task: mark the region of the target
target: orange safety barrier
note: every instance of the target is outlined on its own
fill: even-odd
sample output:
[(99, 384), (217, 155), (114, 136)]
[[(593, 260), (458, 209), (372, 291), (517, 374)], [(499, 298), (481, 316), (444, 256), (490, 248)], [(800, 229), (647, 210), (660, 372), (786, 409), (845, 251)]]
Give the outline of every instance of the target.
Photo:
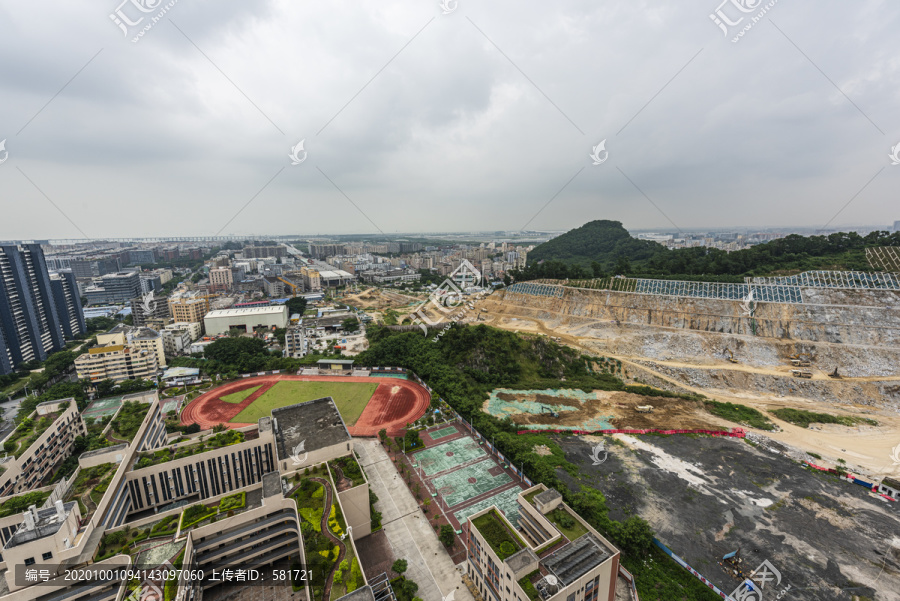
[(580, 430), (552, 429), (543, 429), (521, 430), (517, 431), (517, 434), (539, 433), (568, 433), (578, 435), (614, 434), (618, 433), (625, 434), (703, 434), (713, 436), (718, 436), (743, 438), (747, 435), (742, 428), (735, 428), (729, 431), (696, 429), (679, 429), (673, 430), (651, 429), (605, 429), (588, 431)]

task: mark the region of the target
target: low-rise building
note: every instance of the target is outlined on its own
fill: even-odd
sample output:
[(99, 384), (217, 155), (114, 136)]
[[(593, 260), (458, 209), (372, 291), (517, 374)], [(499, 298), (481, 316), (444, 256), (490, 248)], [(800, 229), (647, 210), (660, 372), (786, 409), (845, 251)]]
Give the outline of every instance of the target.
[(135, 349), (148, 351), (155, 354), (158, 366), (162, 368), (166, 367), (165, 350), (163, 339), (158, 331), (145, 327), (137, 327), (119, 324), (104, 334), (98, 334), (96, 338), (99, 347), (106, 346), (124, 345)]
[(277, 328), (285, 328), (288, 324), (287, 306), (283, 305), (275, 306), (235, 308), (223, 310), (212, 311), (204, 317), (205, 331), (210, 336), (226, 333), (233, 329), (237, 329), (247, 332), (252, 332), (255, 328), (264, 327), (268, 329)]
[(117, 382), (129, 379), (150, 379), (156, 377), (159, 367), (156, 352), (122, 345), (108, 345), (110, 346), (94, 347), (75, 359), (76, 372), (79, 379), (87, 379), (94, 383), (106, 379), (110, 379)]
[(295, 358), (301, 358), (307, 355), (307, 343), (305, 333), (305, 327), (298, 323), (298, 325), (293, 325), (288, 328), (285, 334), (285, 348), (282, 354), (286, 357)]

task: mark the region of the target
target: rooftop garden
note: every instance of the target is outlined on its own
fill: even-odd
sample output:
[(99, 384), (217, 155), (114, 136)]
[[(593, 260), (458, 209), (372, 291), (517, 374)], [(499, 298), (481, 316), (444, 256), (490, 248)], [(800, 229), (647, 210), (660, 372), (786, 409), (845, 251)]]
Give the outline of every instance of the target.
[(73, 483), (65, 501), (77, 500), (83, 520), (90, 516), (96, 508), (107, 489), (115, 473), (117, 467), (115, 463), (106, 463), (96, 466), (82, 469)]
[(107, 533), (102, 537), (98, 546), (94, 561), (99, 562), (118, 554), (130, 555), (137, 551), (134, 546), (140, 542), (145, 540), (150, 537), (150, 528), (135, 528), (127, 527), (124, 529)]
[(166, 447), (151, 453), (143, 453), (139, 455), (134, 467), (136, 469), (142, 469), (163, 463), (191, 456), (212, 450), (244, 442), (246, 438), (245, 433), (234, 430), (227, 430), (213, 435), (208, 439), (195, 444), (178, 447)]
[(570, 541), (573, 541), (589, 531), (564, 507), (561, 506), (545, 515)]
[(526, 502), (534, 506), (534, 497), (544, 491), (539, 488), (537, 488), (531, 492), (530, 492), (523, 497)]
[[(336, 467), (343, 476), (352, 481), (352, 487), (358, 486), (366, 482), (361, 469), (353, 454), (330, 461), (329, 465), (334, 473)], [(337, 477), (338, 473), (333, 474)]]
[(534, 581), (540, 578), (540, 573), (538, 569), (518, 580), (518, 583), (530, 601), (541, 601), (541, 596), (533, 584)]
[[(217, 505), (211, 505), (197, 504), (186, 507), (180, 515), (180, 521), (176, 522), (163, 520), (157, 526), (174, 532), (176, 524), (181, 531), (203, 524), (208, 520), (210, 524), (215, 522), (218, 516), (222, 514), (232, 517), (238, 509), (246, 508), (246, 492), (239, 492), (222, 498)], [(172, 516), (175, 520), (179, 516)]]
[(503, 522), (497, 511), (493, 509), (483, 515), (472, 520), (472, 524), (476, 527), (498, 557), (502, 561), (525, 547), (524, 543), (520, 537), (509, 529)]
[(116, 416), (111, 422), (111, 429), (108, 434), (109, 438), (115, 442), (131, 442), (140, 428), (143, 421), (150, 409), (150, 404), (134, 401), (125, 401)]
[(32, 418), (28, 417), (22, 420), (13, 433), (4, 443), (4, 451), (13, 455), (17, 459), (50, 427), (55, 420), (58, 414), (52, 414), (43, 416), (36, 420)]
[(322, 533), (322, 520), (325, 509), (325, 489), (322, 484), (308, 478), (304, 478), (292, 496), (297, 504), (298, 512), (301, 518), (301, 529), (305, 553), (307, 560), (307, 568), (311, 570), (315, 578), (307, 585), (312, 587), (311, 593), (313, 601), (324, 601), (324, 587), (327, 575), (331, 573), (340, 553), (340, 547), (333, 542), (328, 536)]
[(30, 492), (10, 498), (0, 504), (0, 518), (4, 518), (24, 512), (29, 506), (34, 505), (40, 508), (50, 495), (50, 491), (44, 491), (42, 492)]

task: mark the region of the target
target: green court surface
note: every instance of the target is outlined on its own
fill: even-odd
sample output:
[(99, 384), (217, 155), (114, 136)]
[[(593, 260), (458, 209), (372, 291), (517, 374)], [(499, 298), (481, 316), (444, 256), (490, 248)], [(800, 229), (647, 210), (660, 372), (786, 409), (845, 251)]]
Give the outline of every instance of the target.
[(101, 399), (93, 401), (83, 412), (83, 417), (98, 419), (110, 416), (116, 413), (122, 404), (123, 396)]
[(440, 438), (446, 437), (457, 433), (457, 428), (450, 426), (428, 433), (432, 440), (436, 440)]
[(517, 486), (497, 494), (470, 506), (455, 512), (455, 517), (460, 524), (463, 524), (469, 516), (489, 507), (494, 504), (500, 509), (508, 520), (512, 523), (514, 527), (518, 527), (519, 506), (516, 500), (522, 489)]
[(355, 424), (377, 388), (378, 383), (352, 382), (292, 381), (279, 381), (232, 419), (231, 423), (257, 423), (260, 417), (270, 416), (273, 409), (305, 402), (325, 397), (332, 397), (346, 425), (351, 426)]
[(262, 387), (262, 384), (257, 386), (219, 397), (219, 399), (225, 402), (235, 404), (239, 404)]
[(486, 456), (486, 452), (470, 437), (465, 437), (426, 449), (415, 454), (414, 457), (419, 466), (427, 476), (452, 469), (480, 457)]
[(177, 409), (178, 405), (178, 399), (171, 399), (166, 401), (165, 401), (161, 407), (161, 413), (168, 413), (173, 412)]
[(486, 460), (437, 478), (431, 481), (448, 507), (452, 507), (502, 486), (512, 481), (511, 477), (492, 461)]

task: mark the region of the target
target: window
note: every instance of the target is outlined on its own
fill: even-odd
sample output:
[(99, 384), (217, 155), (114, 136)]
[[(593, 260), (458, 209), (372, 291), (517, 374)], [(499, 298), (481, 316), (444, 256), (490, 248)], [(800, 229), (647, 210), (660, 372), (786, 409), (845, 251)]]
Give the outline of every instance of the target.
[(24, 565), (28, 566), (33, 565), (35, 564), (35, 560), (32, 556), (32, 558), (26, 558), (24, 562)]
[(52, 557), (52, 552), (47, 552), (42, 554), (42, 560), (50, 560)]
[(567, 601), (575, 601), (575, 596), (576, 594), (574, 592), (568, 596)]

